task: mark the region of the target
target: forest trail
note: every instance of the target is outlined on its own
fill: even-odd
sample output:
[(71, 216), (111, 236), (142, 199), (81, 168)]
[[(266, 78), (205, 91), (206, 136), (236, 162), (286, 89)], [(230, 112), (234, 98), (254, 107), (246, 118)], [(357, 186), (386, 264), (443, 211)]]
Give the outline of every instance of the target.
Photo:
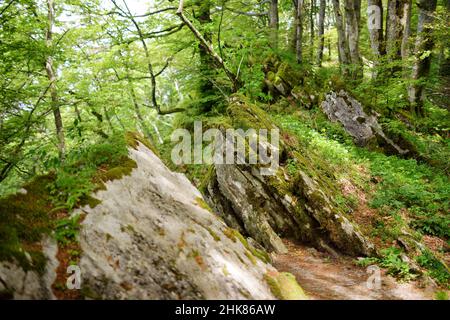
[(367, 273), (365, 268), (355, 265), (352, 258), (346, 257), (333, 257), (326, 253), (320, 252), (310, 247), (292, 242), (288, 240), (283, 241), (290, 251), (286, 254), (279, 254), (274, 257), (273, 265), (281, 272), (289, 272), (295, 275), (298, 282), (312, 300), (429, 300), (433, 299), (433, 290), (430, 288), (419, 288), (415, 282), (403, 283), (399, 282), (392, 277), (382, 272), (381, 276), (382, 282), (381, 288), (372, 290), (367, 288), (366, 282), (371, 274)]

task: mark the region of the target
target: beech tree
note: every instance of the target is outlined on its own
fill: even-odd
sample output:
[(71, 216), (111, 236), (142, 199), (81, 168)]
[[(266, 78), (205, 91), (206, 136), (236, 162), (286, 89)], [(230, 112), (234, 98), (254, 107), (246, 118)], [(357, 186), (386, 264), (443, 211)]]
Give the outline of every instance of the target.
[(429, 75), (431, 64), (432, 51), (434, 46), (434, 43), (432, 35), (432, 23), (434, 19), (434, 14), (436, 10), (437, 0), (421, 0), (416, 2), (419, 10), (419, 14), (417, 30), (417, 37), (415, 47), (415, 59), (412, 76), (414, 83), (410, 89), (410, 93), (411, 111), (419, 116), (424, 116), (424, 109), (423, 111), (425, 92), (424, 93), (425, 86), (425, 78)]

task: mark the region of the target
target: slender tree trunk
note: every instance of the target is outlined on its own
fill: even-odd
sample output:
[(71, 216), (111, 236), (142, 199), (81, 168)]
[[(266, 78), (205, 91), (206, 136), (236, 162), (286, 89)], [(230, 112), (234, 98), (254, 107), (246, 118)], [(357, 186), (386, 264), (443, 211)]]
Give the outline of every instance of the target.
[(303, 10), (304, 0), (294, 0), (295, 13), (294, 22), (294, 50), (296, 55), (296, 59), (299, 64), (303, 62)]
[[(443, 41), (442, 41), (440, 49), (439, 70), (439, 75), (447, 79), (447, 81), (450, 80), (450, 57), (446, 49), (450, 47), (450, 42), (448, 38)], [(448, 22), (450, 19), (450, 0), (445, 0), (444, 2), (446, 10), (446, 18)]]
[(337, 42), (338, 50), (338, 56), (341, 66), (344, 65), (348, 64), (348, 46), (346, 45), (345, 32), (343, 18), (340, 6), (340, 1), (338, 0), (332, 0), (334, 13), (335, 17), (335, 22), (338, 35), (338, 44)]
[(407, 60), (409, 56), (410, 46), (411, 26), (412, 6), (412, 0), (406, 0), (403, 7), (404, 11), (403, 18), (404, 16), (404, 21), (403, 25), (404, 25), (403, 37), (401, 47), (401, 54), (403, 61)]
[(431, 64), (431, 52), (434, 46), (434, 42), (432, 36), (432, 28), (430, 24), (434, 21), (434, 15), (437, 5), (437, 0), (417, 0), (417, 4), (419, 9), (419, 16), (415, 49), (415, 61), (413, 69), (412, 78), (415, 82), (410, 89), (410, 93), (411, 111), (419, 116), (424, 116), (423, 103), (424, 105), (424, 86), (425, 88), (424, 79), (429, 75)]
[[(203, 96), (215, 96), (215, 89), (213, 84), (211, 80), (217, 72), (213, 57), (210, 54), (205, 46), (200, 43), (198, 47), (200, 56), (200, 74), (202, 75), (200, 83), (200, 90)], [(209, 0), (203, 3), (200, 0), (198, 3), (199, 11), (196, 15), (197, 20), (203, 28), (204, 26), (206, 30), (209, 28), (205, 27), (212, 22), (210, 14), (210, 10), (211, 8)], [(211, 45), (212, 39), (212, 35), (210, 31), (205, 31), (202, 35), (207, 42)], [(209, 110), (211, 106), (210, 101), (206, 101), (202, 108), (205, 111)]]
[(326, 10), (326, 0), (320, 0), (319, 16), (318, 29), (318, 34), (319, 42), (317, 54), (317, 63), (320, 67), (322, 64), (323, 59), (324, 43), (325, 39), (324, 38), (324, 31), (325, 31), (324, 27)]
[(384, 38), (383, 29), (383, 19), (384, 21), (383, 12), (383, 7), (382, 0), (368, 0), (368, 25), (370, 41), (373, 54), (378, 59), (385, 54)]
[(362, 77), (362, 62), (359, 50), (360, 30), (361, 6), (361, 0), (345, 0), (345, 13), (346, 31), (346, 35), (349, 51), (350, 61), (352, 65), (352, 79), (358, 79)]
[(342, 68), (345, 76), (348, 75), (348, 69), (350, 62), (349, 51), (346, 39), (345, 32), (343, 17), (340, 6), (340, 0), (332, 0), (335, 17), (336, 26), (338, 34), (338, 49), (339, 61)]
[(140, 106), (138, 102), (133, 83), (131, 82), (131, 78), (129, 74), (127, 68), (127, 81), (129, 89), (130, 96), (135, 110), (135, 113), (142, 131), (143, 132), (145, 137), (152, 143), (154, 143), (154, 140), (146, 123), (141, 111)]
[(271, 48), (275, 50), (278, 49), (278, 43), (279, 21), (279, 15), (278, 4), (278, 0), (270, 0), (269, 11), (269, 25), (270, 33), (269, 35)]
[[(210, 42), (202, 35), (192, 23), (184, 14), (184, 0), (180, 0), (178, 9), (176, 13), (180, 18), (187, 26), (198, 40), (199, 40), (201, 48), (213, 59), (213, 61), (222, 67), (232, 84), (233, 90), (235, 92), (238, 90), (241, 84), (238, 78), (225, 64), (222, 58), (215, 51), (213, 47)], [(205, 10), (205, 14), (210, 14), (210, 6), (204, 6), (205, 4), (203, 2), (202, 11)], [(206, 16), (202, 18), (206, 20)], [(208, 64), (211, 68), (213, 66)]]
[[(65, 156), (65, 140), (64, 129), (59, 104), (59, 98), (56, 84), (57, 80), (54, 68), (53, 61), (51, 54), (46, 58), (45, 67), (48, 78), (50, 82), (50, 91), (52, 103), (52, 108), (56, 130), (56, 134), (58, 142), (58, 149), (60, 160), (64, 162)], [(46, 42), (49, 49), (52, 45), (54, 18), (54, 5), (53, 0), (47, 0), (48, 18), (47, 23)]]
[(315, 0), (310, 0), (310, 49), (311, 63), (313, 60), (314, 49), (315, 29), (315, 20), (314, 22), (315, 16), (315, 6), (316, 8)]
[(372, 76), (374, 79), (378, 77), (378, 68), (380, 64), (380, 60), (386, 54), (385, 47), (383, 25), (384, 25), (383, 20), (384, 20), (383, 13), (384, 10), (382, 0), (368, 0), (368, 29), (372, 52), (374, 56), (374, 69), (372, 73)]

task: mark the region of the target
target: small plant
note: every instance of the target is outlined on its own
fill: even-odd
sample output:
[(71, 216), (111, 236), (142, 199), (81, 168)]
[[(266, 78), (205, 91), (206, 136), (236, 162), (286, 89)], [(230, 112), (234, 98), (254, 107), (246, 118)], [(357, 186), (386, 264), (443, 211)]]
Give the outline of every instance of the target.
[(407, 281), (412, 279), (416, 276), (411, 273), (409, 265), (402, 258), (402, 250), (394, 247), (390, 247), (381, 251), (381, 258), (370, 257), (361, 259), (355, 262), (358, 265), (364, 267), (375, 264), (378, 264), (382, 267), (387, 269), (387, 273), (394, 276)]
[(76, 241), (77, 236), (80, 229), (79, 220), (80, 222), (80, 215), (76, 215), (76, 216), (68, 218), (62, 219), (56, 222), (55, 231), (55, 238), (61, 246), (65, 246)]
[(398, 277), (403, 280), (412, 280), (415, 276), (411, 272), (409, 265), (402, 258), (403, 253), (402, 250), (394, 247), (390, 247), (381, 251), (382, 257), (380, 261), (380, 266), (387, 269), (389, 274)]

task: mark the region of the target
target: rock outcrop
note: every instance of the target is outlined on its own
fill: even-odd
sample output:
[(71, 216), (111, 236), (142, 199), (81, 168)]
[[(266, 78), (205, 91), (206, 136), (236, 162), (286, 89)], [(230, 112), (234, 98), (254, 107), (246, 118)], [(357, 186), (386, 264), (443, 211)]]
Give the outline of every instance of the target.
[[(79, 267), (81, 279), (80, 297), (94, 299), (274, 299), (278, 298), (301, 299), (306, 297), (292, 275), (277, 272), (270, 264), (268, 255), (234, 229), (230, 228), (211, 211), (199, 192), (184, 175), (171, 172), (152, 151), (137, 141), (135, 147), (129, 149), (129, 157), (136, 162), (136, 167), (129, 175), (113, 181), (106, 182), (106, 189), (96, 192), (95, 196), (100, 202), (93, 208), (87, 205), (74, 211), (71, 216), (82, 216), (78, 240), (80, 251)], [(42, 246), (47, 260), (45, 267), (41, 272), (26, 270), (16, 260), (0, 261), (0, 293), (3, 298), (28, 299), (55, 299), (52, 287), (57, 276), (56, 243), (49, 240)]]
[(385, 135), (375, 115), (368, 115), (363, 109), (362, 105), (345, 91), (341, 90), (339, 93), (331, 92), (326, 95), (326, 99), (321, 104), (322, 109), (331, 121), (341, 123), (346, 131), (353, 137), (355, 144), (362, 147), (368, 146), (372, 144), (378, 145), (390, 153), (402, 155), (406, 155), (409, 151), (402, 148)]
[(131, 175), (107, 184), (107, 190), (100, 192), (95, 196), (103, 202), (93, 209), (85, 208), (80, 211), (87, 213), (80, 236), (80, 242), (83, 253), (80, 264), (83, 274), (83, 285), (92, 296), (109, 299), (268, 299), (275, 298), (263, 278), (264, 274), (274, 268), (254, 256), (240, 241), (226, 235), (228, 227), (208, 210), (198, 190), (194, 188), (184, 175), (170, 172), (164, 165), (159, 158), (140, 144), (138, 150), (130, 150), (130, 157), (137, 162), (138, 167)]
[[(274, 176), (261, 176), (258, 165), (226, 164), (215, 164), (211, 174), (206, 179), (203, 190), (210, 205), (221, 214), (224, 220), (230, 225), (256, 240), (269, 251), (280, 253), (287, 251), (280, 237), (287, 237), (311, 244), (317, 247), (333, 253), (337, 250), (350, 255), (371, 255), (374, 251), (374, 247), (362, 234), (359, 229), (333, 201), (332, 197), (334, 191), (326, 187), (323, 181), (327, 180), (327, 184), (333, 184), (324, 177), (320, 178), (314, 168), (318, 165), (302, 155), (302, 150), (290, 148), (282, 138), (279, 148), (281, 154), (298, 163), (298, 171), (295, 176), (290, 176), (284, 167), (280, 167)], [(234, 97), (227, 112), (236, 126), (264, 127), (268, 129), (273, 129), (273, 124), (264, 112), (253, 105)], [(251, 146), (256, 151), (257, 146)]]

